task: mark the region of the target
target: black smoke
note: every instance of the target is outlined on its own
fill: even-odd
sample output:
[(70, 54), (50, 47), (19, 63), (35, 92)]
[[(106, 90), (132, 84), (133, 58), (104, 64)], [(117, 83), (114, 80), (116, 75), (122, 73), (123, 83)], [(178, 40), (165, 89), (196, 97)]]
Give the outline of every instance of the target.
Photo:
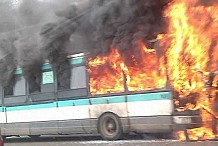
[(17, 37), (13, 35), (7, 35), (3, 34), (5, 35), (1, 35), (0, 40), (0, 49), (1, 47), (0, 54), (0, 75), (1, 73), (0, 80), (1, 84), (8, 86), (9, 84), (9, 82), (12, 78), (13, 71), (16, 66), (15, 67), (16, 61), (15, 56), (16, 52), (14, 52), (15, 50), (15, 48), (13, 44), (16, 41)]
[(43, 51), (47, 52), (45, 56), (54, 62), (58, 62), (59, 55), (65, 53), (70, 53), (83, 51), (88, 52), (94, 55), (99, 55), (108, 53), (111, 47), (118, 49), (121, 54), (125, 57), (125, 51), (136, 48), (139, 39), (145, 41), (156, 38), (157, 34), (163, 33), (165, 29), (163, 26), (165, 26), (165, 22), (162, 14), (164, 5), (168, 1), (152, 0), (94, 0), (89, 5), (84, 8), (86, 9), (81, 9), (76, 6), (71, 6), (67, 9), (61, 13), (58, 13), (58, 16), (62, 16), (64, 19), (60, 21), (53, 24), (49, 24), (43, 28), (41, 34), (43, 38)]
[[(42, 26), (49, 22), (56, 21), (59, 17), (55, 15), (54, 11), (58, 10), (60, 7), (63, 8), (63, 6), (58, 6), (60, 5), (60, 1), (55, 0), (51, 3), (38, 1), (39, 0), (20, 0), (20, 5), (13, 5), (12, 0), (5, 0), (0, 2), (0, 20), (1, 18), (0, 25), (0, 71), (1, 75), (0, 78), (0, 82), (3, 86), (7, 86), (12, 83), (14, 69), (17, 67), (22, 67), (27, 78), (31, 78), (40, 74), (40, 69), (43, 61), (42, 56), (43, 52), (40, 51), (41, 41), (40, 31)], [(70, 4), (66, 2), (65, 5)]]
[[(19, 13), (22, 19), (22, 25), (30, 26), (27, 30), (21, 31), (17, 33), (11, 32), (10, 35), (16, 34), (16, 37), (10, 39), (10, 48), (5, 55), (1, 61), (2, 62), (0, 71), (4, 75), (0, 77), (0, 81), (4, 86), (11, 76), (12, 76), (13, 70), (16, 66), (21, 66), (24, 70), (26, 78), (32, 78), (32, 76), (39, 76), (40, 67), (44, 60), (49, 59), (52, 64), (58, 69), (61, 66), (66, 63), (66, 56), (73, 53), (80, 52), (90, 53), (93, 56), (100, 55), (104, 55), (109, 52), (111, 47), (116, 48), (121, 53), (122, 57), (127, 58), (131, 55), (128, 50), (132, 53), (137, 53), (138, 39), (148, 43), (148, 40), (156, 38), (157, 34), (164, 33), (166, 24), (162, 14), (164, 7), (170, 0), (98, 0), (68, 1), (67, 5), (64, 6), (64, 9), (53, 8), (53, 13), (50, 12), (45, 14), (57, 20), (48, 19), (43, 14), (48, 7), (48, 5), (42, 5), (36, 0), (26, 0), (20, 5)], [(40, 9), (40, 11), (33, 7), (33, 5)], [(57, 1), (54, 2), (61, 4), (63, 2)], [(37, 26), (31, 26), (40, 22)], [(1, 47), (1, 51), (4, 51), (4, 47)], [(3, 73), (6, 67), (7, 73)], [(44, 22), (50, 22), (45, 24)], [(6, 60), (10, 60), (10, 63)], [(5, 40), (0, 41), (4, 42)]]

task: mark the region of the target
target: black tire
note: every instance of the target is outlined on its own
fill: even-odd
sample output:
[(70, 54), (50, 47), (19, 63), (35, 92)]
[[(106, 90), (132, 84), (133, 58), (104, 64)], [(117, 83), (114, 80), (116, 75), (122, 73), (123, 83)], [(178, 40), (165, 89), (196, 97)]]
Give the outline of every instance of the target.
[(104, 114), (99, 118), (98, 123), (98, 130), (101, 135), (102, 138), (106, 140), (111, 140), (109, 141), (120, 139), (123, 133), (123, 132), (120, 120), (118, 116), (112, 113), (106, 113)]

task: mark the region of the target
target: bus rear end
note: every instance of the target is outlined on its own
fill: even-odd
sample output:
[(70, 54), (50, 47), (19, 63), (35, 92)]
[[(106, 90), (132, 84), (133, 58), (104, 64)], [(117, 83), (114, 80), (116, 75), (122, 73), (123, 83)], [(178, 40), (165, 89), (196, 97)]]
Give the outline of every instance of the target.
[(172, 97), (172, 92), (168, 91), (155, 91), (157, 92), (145, 93), (140, 93), (127, 95), (127, 104), (130, 127), (131, 131), (135, 131), (137, 133), (160, 133), (164, 134), (166, 133), (170, 133), (174, 131), (186, 131), (184, 130), (200, 127), (202, 122), (199, 110), (193, 110), (177, 111), (174, 107), (174, 105)]
[(137, 51), (127, 50), (129, 52), (121, 52), (131, 54), (130, 56), (124, 56), (127, 58), (123, 58), (121, 53), (112, 48), (107, 56), (100, 56), (93, 58), (89, 58), (88, 63), (88, 70), (90, 79), (89, 82), (91, 95), (97, 97), (103, 95), (107, 96), (120, 95), (125, 96), (126, 106), (123, 110), (127, 113), (118, 114), (115, 112), (120, 119), (122, 127), (123, 133), (135, 132), (136, 133), (156, 133), (161, 134), (170, 133), (174, 131), (183, 131), (189, 129), (200, 127), (202, 122), (200, 112), (199, 110), (179, 110), (176, 105), (176, 99), (180, 96), (173, 95), (173, 91), (165, 64), (166, 62), (164, 54), (161, 54), (161, 49), (157, 47), (154, 49), (146, 48), (146, 45), (141, 41), (139, 41)]

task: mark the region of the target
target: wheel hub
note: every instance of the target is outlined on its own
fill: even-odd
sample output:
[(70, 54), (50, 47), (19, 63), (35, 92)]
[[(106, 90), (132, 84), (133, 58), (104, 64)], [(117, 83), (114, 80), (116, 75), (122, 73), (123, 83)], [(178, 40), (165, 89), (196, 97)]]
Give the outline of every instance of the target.
[(112, 123), (108, 123), (108, 130), (114, 130), (115, 129), (115, 125)]
[(106, 121), (106, 130), (107, 134), (112, 135), (116, 132), (116, 125), (114, 120), (110, 118)]

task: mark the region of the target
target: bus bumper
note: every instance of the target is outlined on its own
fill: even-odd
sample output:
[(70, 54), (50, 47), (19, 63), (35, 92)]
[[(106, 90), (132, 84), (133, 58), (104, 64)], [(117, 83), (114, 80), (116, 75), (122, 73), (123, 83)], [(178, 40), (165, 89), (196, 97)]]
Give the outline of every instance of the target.
[(173, 115), (173, 130), (177, 131), (180, 130), (184, 130), (189, 129), (198, 128), (202, 126), (202, 119), (200, 113), (200, 111), (198, 110), (185, 110), (187, 111), (178, 112), (174, 112)]

